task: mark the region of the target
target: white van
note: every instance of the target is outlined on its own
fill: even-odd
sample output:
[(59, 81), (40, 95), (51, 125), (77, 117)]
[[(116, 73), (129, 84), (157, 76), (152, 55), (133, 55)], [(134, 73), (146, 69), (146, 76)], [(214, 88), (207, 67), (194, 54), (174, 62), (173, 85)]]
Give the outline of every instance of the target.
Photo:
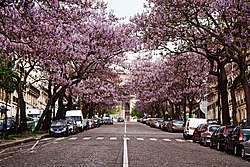
[(26, 117), (33, 118), (33, 119), (37, 119), (38, 120), (42, 114), (43, 110), (34, 108), (30, 108), (32, 109), (27, 109), (26, 113)]
[(188, 139), (192, 138), (194, 130), (201, 124), (207, 123), (207, 119), (199, 118), (188, 118), (187, 122), (186, 120), (186, 125), (185, 125), (183, 133), (183, 137), (186, 139)]
[(81, 110), (70, 110), (66, 111), (65, 119), (66, 117), (66, 119), (69, 118), (74, 120), (75, 122), (76, 120), (78, 130), (81, 131), (83, 131), (87, 125), (86, 119), (83, 118), (83, 115)]

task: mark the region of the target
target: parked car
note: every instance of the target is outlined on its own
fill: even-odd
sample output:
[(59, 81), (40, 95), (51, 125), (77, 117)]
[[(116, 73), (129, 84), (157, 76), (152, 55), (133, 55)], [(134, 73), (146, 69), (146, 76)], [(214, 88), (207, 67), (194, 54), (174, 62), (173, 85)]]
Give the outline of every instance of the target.
[(184, 125), (183, 127), (184, 121), (180, 120), (174, 120), (170, 121), (167, 125), (167, 129), (169, 132), (173, 132), (177, 131), (182, 132), (184, 129)]
[(250, 137), (250, 126), (236, 126), (230, 134), (229, 132), (227, 139), (226, 138), (225, 148), (225, 152), (228, 153), (231, 151), (233, 151), (234, 155), (238, 156), (242, 154), (242, 150), (243, 152), (244, 150), (245, 152), (243, 143)]
[(76, 121), (77, 125), (79, 131), (83, 131), (86, 127), (86, 120), (84, 120), (83, 115), (81, 110), (68, 110), (67, 112), (66, 110), (66, 114), (65, 117), (67, 118), (74, 119)]
[(51, 137), (52, 136), (59, 135), (68, 136), (69, 134), (69, 129), (67, 124), (67, 120), (66, 119), (62, 119), (60, 120), (56, 120), (52, 121), (49, 133)]
[(163, 121), (161, 127), (162, 130), (166, 131), (167, 129), (167, 123), (168, 125), (169, 121)]
[(93, 118), (93, 119), (95, 126), (96, 127), (100, 127), (100, 126), (101, 122), (100, 124), (101, 120), (100, 118)]
[(212, 133), (220, 127), (220, 125), (209, 124), (205, 124), (207, 125), (203, 125), (205, 126), (201, 128), (204, 128), (204, 131), (201, 132), (200, 143), (202, 144), (203, 142), (204, 146), (207, 146), (210, 142), (210, 141)]
[(201, 133), (206, 130), (205, 129), (204, 126), (207, 124), (201, 124), (196, 128), (195, 128), (192, 139), (195, 144), (196, 141), (200, 141)]
[(207, 119), (199, 118), (188, 118), (188, 119), (184, 128), (183, 135), (184, 139), (192, 138), (193, 137), (193, 133), (195, 129), (195, 127), (196, 129), (198, 125), (202, 124), (207, 123)]
[(70, 134), (76, 134), (78, 132), (77, 123), (76, 124), (75, 120), (71, 119), (65, 119), (67, 120), (67, 124), (69, 131)]
[(223, 150), (225, 146), (225, 141), (229, 133), (233, 132), (231, 131), (236, 127), (234, 126), (222, 126), (219, 128), (212, 134), (210, 144), (210, 148), (212, 148), (216, 147), (217, 150)]
[(113, 120), (109, 117), (104, 117), (103, 120), (104, 124), (113, 125)]
[(163, 121), (163, 119), (157, 119), (155, 122), (155, 126), (153, 127), (160, 128), (161, 128), (161, 124)]
[(156, 127), (156, 124), (158, 124), (157, 120), (161, 119), (163, 118), (150, 118), (149, 126), (152, 127)]
[[(14, 133), (15, 129), (15, 120), (11, 118), (8, 118), (7, 121), (7, 133), (10, 134)], [(4, 119), (0, 119), (0, 134), (3, 134), (4, 130)]]
[(118, 117), (117, 122), (124, 122), (124, 119), (122, 117)]
[(241, 155), (243, 160), (244, 159), (248, 159), (246, 158), (250, 157), (250, 137), (248, 136), (244, 142), (243, 140), (242, 146), (243, 144), (242, 153), (241, 151), (242, 154)]

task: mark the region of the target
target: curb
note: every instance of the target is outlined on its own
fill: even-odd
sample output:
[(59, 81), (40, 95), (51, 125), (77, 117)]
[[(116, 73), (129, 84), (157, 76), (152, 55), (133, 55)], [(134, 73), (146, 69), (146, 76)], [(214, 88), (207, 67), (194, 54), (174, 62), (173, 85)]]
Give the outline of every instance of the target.
[(45, 135), (41, 135), (36, 137), (32, 137), (24, 139), (19, 139), (21, 140), (14, 141), (7, 143), (0, 144), (0, 149), (3, 149), (19, 145), (23, 143), (26, 143), (34, 141), (45, 138), (49, 136), (49, 134), (43, 134)]

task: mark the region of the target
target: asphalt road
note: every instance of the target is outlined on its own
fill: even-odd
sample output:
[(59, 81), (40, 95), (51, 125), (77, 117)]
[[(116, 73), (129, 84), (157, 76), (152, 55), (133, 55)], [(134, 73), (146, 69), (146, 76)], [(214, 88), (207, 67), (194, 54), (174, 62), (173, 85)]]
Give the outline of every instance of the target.
[[(0, 150), (0, 166), (15, 167), (23, 166), (34, 167), (56, 166), (61, 167), (82, 167), (125, 167), (127, 162), (127, 166), (132, 167), (156, 167), (201, 166), (216, 166), (220, 167), (224, 166), (245, 167), (250, 167), (250, 160), (243, 160), (239, 157), (202, 146), (197, 143), (192, 143), (191, 140), (184, 140), (181, 133), (170, 133), (159, 130), (160, 129), (151, 128), (146, 125), (138, 123), (127, 123), (125, 128), (125, 123), (119, 123), (112, 125), (104, 125), (98, 128), (82, 132), (75, 135), (71, 135), (67, 137), (51, 137), (42, 139), (21, 145), (5, 149)], [(124, 149), (124, 144), (128, 146)]]

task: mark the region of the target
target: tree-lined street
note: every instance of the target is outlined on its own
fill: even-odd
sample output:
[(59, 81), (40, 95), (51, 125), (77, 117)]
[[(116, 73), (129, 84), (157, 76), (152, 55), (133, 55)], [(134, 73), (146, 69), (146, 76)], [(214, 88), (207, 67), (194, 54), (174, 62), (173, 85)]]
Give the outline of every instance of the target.
[[(123, 166), (124, 135), (125, 125), (124, 123), (117, 123), (113, 125), (107, 125), (68, 137), (46, 138), (42, 139), (38, 142), (27, 143), (20, 146), (5, 149), (0, 151), (0, 159), (1, 165), (6, 166), (64, 166), (62, 167), (71, 166), (99, 167), (103, 166), (108, 167), (113, 167)], [(191, 140), (184, 140), (182, 137), (182, 133), (170, 133), (162, 131), (158, 129), (151, 128), (143, 124), (137, 123), (126, 123), (127, 134), (126, 132), (127, 140), (128, 162), (128, 166), (140, 167), (144, 166), (148, 167), (157, 166), (236, 166), (249, 166), (250, 162), (234, 156), (220, 151), (213, 150), (208, 147), (204, 147), (192, 142)]]
[[(250, 0), (144, 0), (143, 10), (128, 18), (119, 17), (108, 6), (111, 1), (92, 0), (0, 0), (0, 135), (0, 147), (0, 166), (105, 166), (109, 167), (168, 166), (250, 166), (246, 156), (250, 155), (250, 13)], [(12, 144), (10, 148), (6, 143), (19, 140), (25, 138), (20, 145)], [(131, 10), (136, 5), (131, 2)], [(171, 133), (176, 131), (181, 131), (184, 133)], [(212, 148), (216, 146), (219, 151)]]

